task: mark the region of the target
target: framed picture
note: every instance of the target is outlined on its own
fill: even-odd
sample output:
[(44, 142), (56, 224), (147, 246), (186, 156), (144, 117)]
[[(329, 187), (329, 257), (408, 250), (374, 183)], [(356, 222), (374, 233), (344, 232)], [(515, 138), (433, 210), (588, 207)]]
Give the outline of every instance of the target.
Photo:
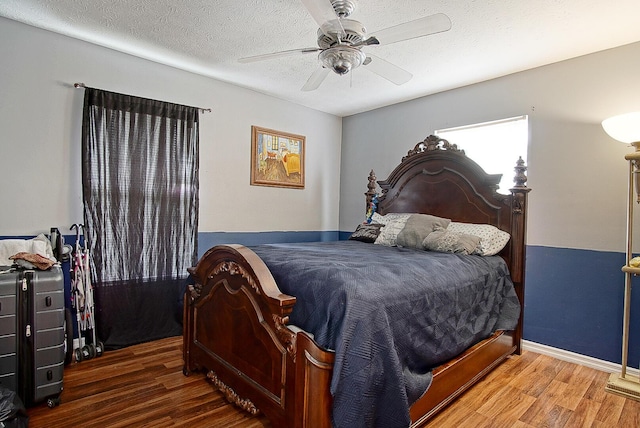
[(305, 162), (304, 154), (305, 144), (305, 136), (298, 135), (252, 126), (251, 173), (251, 185), (294, 188), (305, 188), (304, 166)]

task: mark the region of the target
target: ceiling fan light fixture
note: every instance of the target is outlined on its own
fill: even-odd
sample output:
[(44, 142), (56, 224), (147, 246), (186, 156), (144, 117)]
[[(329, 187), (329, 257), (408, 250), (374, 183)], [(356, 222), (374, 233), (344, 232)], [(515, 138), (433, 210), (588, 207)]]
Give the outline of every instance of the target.
[(358, 49), (347, 46), (338, 46), (324, 50), (319, 54), (319, 58), (324, 67), (328, 68), (335, 72), (336, 74), (343, 75), (356, 68), (361, 65), (366, 60), (366, 55)]

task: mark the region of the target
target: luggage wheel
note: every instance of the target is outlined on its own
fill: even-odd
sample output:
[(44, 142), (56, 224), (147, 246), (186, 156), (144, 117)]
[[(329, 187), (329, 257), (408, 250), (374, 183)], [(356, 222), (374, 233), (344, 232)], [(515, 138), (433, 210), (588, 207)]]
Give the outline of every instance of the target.
[(81, 353), (82, 357), (79, 361), (90, 359), (94, 357), (95, 355), (95, 346), (94, 348), (92, 343), (88, 345), (84, 345), (81, 349)]
[(103, 355), (104, 351), (104, 346), (103, 342), (99, 341), (95, 347), (95, 352), (97, 357), (99, 357)]
[(88, 345), (89, 352), (90, 354), (90, 358), (92, 358), (96, 357), (96, 348), (94, 344), (92, 343)]

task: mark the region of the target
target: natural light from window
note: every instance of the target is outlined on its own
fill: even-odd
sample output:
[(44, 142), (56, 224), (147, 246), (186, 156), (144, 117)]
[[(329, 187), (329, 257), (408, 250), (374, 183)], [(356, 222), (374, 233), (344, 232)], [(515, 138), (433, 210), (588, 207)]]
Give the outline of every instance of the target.
[(514, 168), (519, 157), (527, 163), (528, 133), (528, 115), (446, 129), (437, 130), (433, 133), (441, 138), (445, 139), (459, 148), (464, 150), (466, 155), (477, 163), (489, 174), (502, 174), (502, 179), (499, 186), (498, 193), (509, 194), (509, 190), (514, 184), (513, 179), (515, 175)]

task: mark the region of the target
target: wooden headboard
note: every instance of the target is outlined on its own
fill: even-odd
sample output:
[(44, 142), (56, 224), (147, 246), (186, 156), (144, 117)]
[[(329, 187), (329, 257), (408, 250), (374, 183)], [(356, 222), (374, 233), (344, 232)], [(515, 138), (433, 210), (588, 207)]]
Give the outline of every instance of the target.
[[(411, 149), (397, 167), (391, 172), (386, 180), (377, 181), (373, 170), (369, 176), (368, 190), (366, 194), (368, 207), (374, 196), (378, 195), (377, 211), (381, 214), (406, 212), (429, 214), (450, 219), (456, 222), (491, 224), (511, 234), (511, 239), (507, 245), (500, 253), (507, 263), (520, 300), (524, 302), (524, 271), (526, 251), (526, 229), (527, 195), (530, 190), (526, 185), (526, 167), (521, 158), (516, 161), (514, 168), (514, 185), (508, 195), (497, 193), (502, 174), (488, 174), (474, 161), (466, 156), (463, 150), (441, 138), (431, 135)], [(521, 334), (522, 318), (516, 334)], [(377, 184), (382, 192), (377, 192)]]

